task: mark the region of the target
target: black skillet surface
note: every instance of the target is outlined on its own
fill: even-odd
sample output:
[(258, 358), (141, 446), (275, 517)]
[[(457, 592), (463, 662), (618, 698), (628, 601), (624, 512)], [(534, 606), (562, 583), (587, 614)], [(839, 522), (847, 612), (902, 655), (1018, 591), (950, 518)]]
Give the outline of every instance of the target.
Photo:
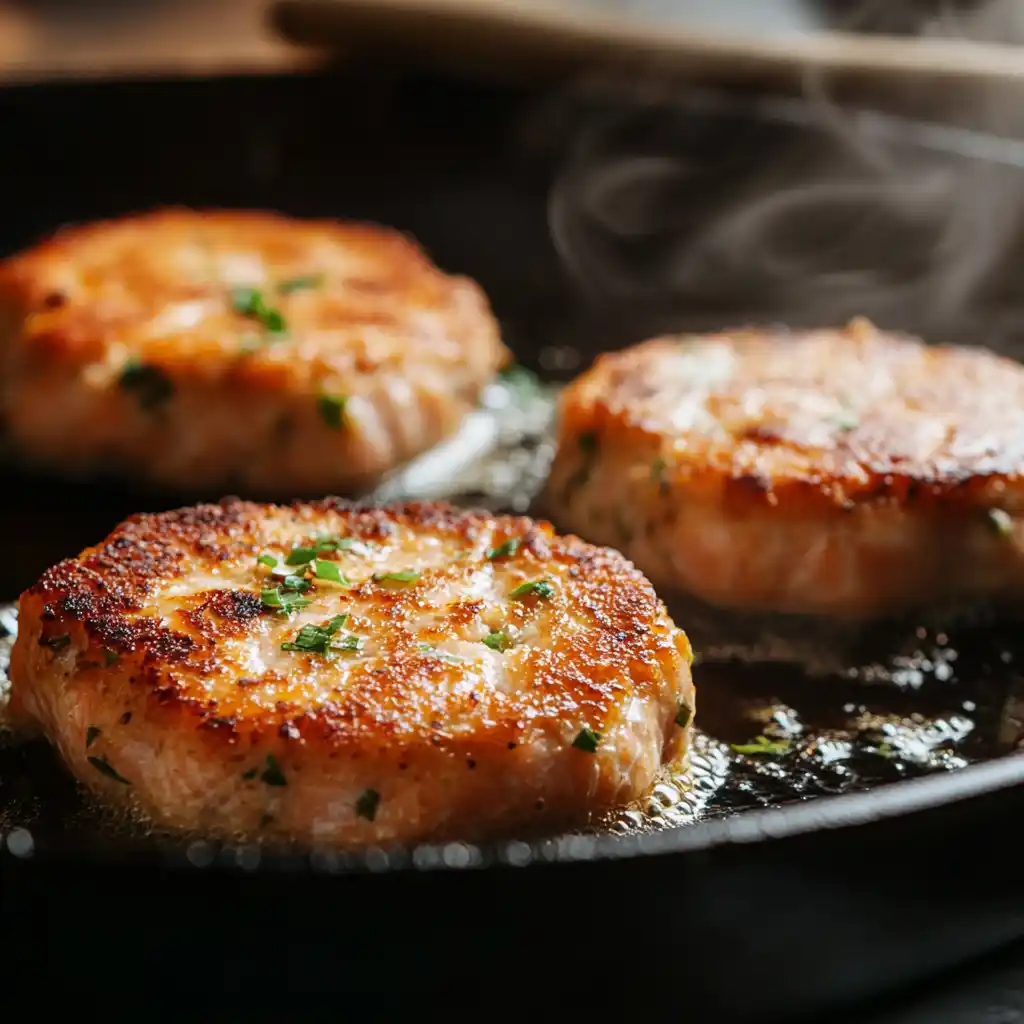
[[(613, 1012), (704, 1020), (723, 1014), (771, 1021), (810, 1016), (932, 974), (1024, 935), (1024, 887), (1005, 825), (1024, 810), (1024, 760), (1004, 757), (890, 786), (772, 807), (649, 835), (505, 844), (480, 852), (461, 847), (371, 857), (360, 863), (267, 856), (253, 860), (199, 846), (139, 848), (77, 837), (27, 856), (23, 836), (8, 833), (0, 864), (5, 921), (13, 923), (7, 969), (28, 973), (44, 964), (68, 987), (95, 986), (98, 972), (114, 972), (129, 987), (201, 997), (208, 1011), (309, 1013), (343, 1004), (364, 1016), (427, 1007), (493, 1013), (496, 1002), (541, 1016), (555, 1008), (601, 1019)], [(545, 371), (574, 369), (571, 357), (635, 339), (660, 318), (682, 328), (751, 318), (801, 320), (792, 291), (756, 282), (664, 304), (625, 288), (616, 303), (582, 307), (550, 240), (546, 215), (552, 175), (573, 121), (537, 119), (534, 98), (429, 81), (378, 84), (319, 79), (26, 88), (0, 95), (4, 141), (4, 248), (15, 249), (57, 225), (165, 203), (277, 207), (297, 214), (359, 217), (390, 222), (419, 236), (442, 266), (473, 274), (487, 287), (519, 358)], [(12, 597), (47, 564), (99, 538), (126, 513), (180, 503), (180, 498), (133, 493), (113, 485), (69, 485), (7, 472), (0, 521), (12, 543), (0, 565), (1, 593)], [(675, 141), (708, 161), (691, 185), (713, 210), (717, 185), (778, 153), (807, 155), (813, 134), (797, 116), (765, 117), (745, 103), (727, 110), (700, 101)], [(977, 669), (999, 677), (986, 698), (1012, 709), (1015, 676), (1002, 658), (1015, 636), (979, 633)], [(986, 742), (967, 759), (982, 762), (1015, 747), (1017, 730), (994, 706), (976, 728)], [(886, 326), (915, 327), (927, 311), (886, 295)], [(562, 242), (591, 229), (559, 209)], [(925, 163), (939, 159), (908, 134), (905, 144)], [(22, 767), (51, 772), (33, 751)], [(571, 166), (563, 188), (583, 188)]]

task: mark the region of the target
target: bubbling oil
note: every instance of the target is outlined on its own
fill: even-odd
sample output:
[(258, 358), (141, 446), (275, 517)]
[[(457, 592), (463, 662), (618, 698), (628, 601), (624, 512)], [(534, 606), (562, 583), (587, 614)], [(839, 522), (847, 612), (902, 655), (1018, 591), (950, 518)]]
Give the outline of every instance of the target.
[[(697, 662), (698, 724), (686, 765), (666, 768), (644, 801), (599, 822), (584, 833), (634, 834), (681, 827), (714, 817), (868, 789), (927, 774), (947, 772), (1015, 751), (1024, 740), (1024, 682), (1016, 667), (1013, 631), (992, 624), (980, 629), (971, 624), (945, 630), (900, 623), (870, 637), (849, 637), (838, 672), (816, 675), (790, 663), (762, 660), (775, 624), (767, 620), (724, 651), (714, 648)], [(480, 411), (448, 445), (421, 458), (385, 482), (371, 497), (379, 502), (413, 498), (445, 498), (460, 503), (522, 513), (532, 508), (554, 453), (553, 430), (557, 388), (516, 367), (486, 393)], [(133, 848), (184, 851), (187, 862), (199, 867), (215, 862), (251, 869), (261, 863), (260, 846), (239, 836), (236, 843), (219, 846), (199, 836), (168, 836), (134, 814), (103, 808), (83, 794), (44, 742), (22, 740), (9, 732), (0, 736), (0, 828), (7, 853), (24, 858), (42, 849), (126, 851)], [(0, 604), (0, 707), (7, 690), (7, 665), (17, 629), (17, 606)], [(801, 625), (806, 651), (834, 652), (835, 638), (826, 626), (816, 631)], [(322, 850), (312, 860), (326, 870), (336, 870), (352, 858)], [(669, 606), (699, 648), (700, 623)], [(405, 854), (378, 852), (385, 867), (404, 863)], [(446, 865), (447, 846), (436, 856)]]

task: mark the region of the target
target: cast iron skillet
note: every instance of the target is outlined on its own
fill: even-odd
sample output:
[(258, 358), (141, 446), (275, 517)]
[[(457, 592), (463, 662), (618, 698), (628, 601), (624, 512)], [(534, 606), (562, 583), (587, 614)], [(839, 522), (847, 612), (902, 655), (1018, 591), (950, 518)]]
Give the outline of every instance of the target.
[[(1024, 935), (1024, 887), (1006, 825), (1024, 811), (1024, 758), (988, 754), (968, 767), (861, 791), (751, 810), (661, 832), (375, 853), (364, 859), (264, 855), (256, 861), (203, 846), (123, 845), (86, 833), (30, 855), (8, 833), (0, 861), (3, 908), (12, 939), (6, 965), (22, 977), (45, 964), (64, 986), (115, 998), (119, 984), (181, 993), (211, 1012), (386, 1013), (444, 1006), (479, 1014), (505, 1007), (541, 1017), (556, 1007), (587, 1018), (619, 1013), (700, 1020), (727, 1015), (771, 1021), (818, 1015), (940, 971)], [(0, 94), (5, 137), (3, 246), (13, 250), (60, 224), (168, 203), (280, 208), (296, 214), (359, 217), (392, 223), (419, 236), (442, 266), (474, 274), (489, 291), (520, 361), (551, 374), (570, 349), (584, 355), (637, 339), (660, 317), (681, 327), (773, 315), (768, 295), (756, 291), (655, 309), (650, 299), (595, 309), (582, 305), (549, 238), (547, 208), (554, 168), (567, 154), (550, 141), (568, 134), (563, 120), (537, 120), (536, 97), (423, 80), (376, 83), (319, 78), (30, 87)], [(0, 562), (0, 593), (11, 599), (49, 563), (98, 539), (124, 514), (181, 502), (111, 484), (62, 484), (8, 470), (0, 516), (10, 548)], [(704, 97), (686, 119), (686, 144), (712, 161), (711, 179), (811, 138), (813, 131), (798, 111)], [(942, 139), (907, 139), (920, 159), (951, 159)], [(886, 325), (914, 327), (915, 310), (907, 309)], [(1007, 649), (1012, 640), (990, 634), (979, 642)], [(1012, 668), (1001, 692), (1013, 696)]]

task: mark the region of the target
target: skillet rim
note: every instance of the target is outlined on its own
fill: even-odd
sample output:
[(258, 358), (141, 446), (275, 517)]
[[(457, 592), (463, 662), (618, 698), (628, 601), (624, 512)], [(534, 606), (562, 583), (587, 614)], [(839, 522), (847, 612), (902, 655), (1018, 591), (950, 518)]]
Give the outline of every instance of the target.
[[(898, 781), (862, 791), (810, 799), (641, 834), (572, 835), (531, 840), (515, 839), (478, 844), (423, 845), (396, 851), (369, 850), (365, 854), (337, 856), (308, 851), (298, 855), (268, 849), (260, 852), (257, 874), (304, 867), (326, 874), (389, 873), (429, 870), (455, 871), (509, 866), (523, 867), (702, 853), (729, 846), (757, 843), (829, 830), (852, 828), (923, 813), (1024, 785), (1024, 749), (946, 773)], [(867, 133), (900, 140), (906, 144), (968, 160), (1006, 165), (1024, 172), (1024, 144), (984, 133), (872, 110), (859, 111), (858, 126)], [(806, 100), (796, 97), (736, 95), (706, 87), (690, 90), (679, 102), (694, 112), (745, 119), (753, 123), (782, 122), (797, 127), (813, 126)], [(228, 864), (223, 857), (189, 857), (196, 844), (174, 837), (111, 848), (117, 841), (79, 848), (71, 857), (78, 863), (157, 862), (166, 866), (201, 869), (215, 862), (222, 867)], [(28, 859), (41, 866), (68, 858), (67, 852), (36, 848)], [(65, 91), (69, 83), (46, 82), (15, 86), (17, 92)], [(0, 841), (0, 863), (20, 860), (5, 841)], [(226, 852), (241, 849), (230, 844), (202, 844)], [(7, 840), (14, 829), (3, 829), (0, 839)], [(123, 82), (102, 83), (116, 90)], [(458, 856), (444, 856), (454, 847)], [(280, 76), (256, 76), (263, 81)]]

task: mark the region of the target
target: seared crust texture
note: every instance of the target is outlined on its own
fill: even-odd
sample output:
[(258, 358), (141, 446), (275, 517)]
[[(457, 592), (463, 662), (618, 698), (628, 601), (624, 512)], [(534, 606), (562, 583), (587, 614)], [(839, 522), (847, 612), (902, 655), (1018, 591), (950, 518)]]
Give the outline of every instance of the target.
[(99, 545), (48, 570), (20, 599), (20, 627), (11, 662), (11, 717), (24, 727), (40, 726), (78, 777), (107, 801), (133, 806), (163, 826), (211, 835), (258, 837), (353, 849), (376, 843), (463, 839), (584, 824), (643, 796), (663, 765), (685, 757), (694, 707), (690, 647), (643, 576), (618, 553), (555, 534), (548, 523), (458, 510), (440, 503), (364, 509), (336, 499), (290, 507), (227, 501), (129, 519)]
[(937, 603), (1021, 597), (1024, 588), (1024, 367), (986, 351), (925, 345), (917, 339), (881, 332), (862, 319), (845, 327), (796, 333), (754, 328), (705, 336), (662, 337), (601, 358), (562, 394), (558, 447), (543, 506), (559, 526), (624, 551), (667, 597), (672, 590), (733, 610), (827, 615), (854, 620), (891, 616)]
[(372, 225), (294, 219), (271, 213), (170, 209), (62, 230), (51, 239), (0, 264), (0, 414), (12, 445), (24, 458), (70, 472), (116, 469), (159, 486), (194, 493), (228, 490), (283, 497), (358, 492), (453, 432), (477, 403), (483, 387), (509, 359), (485, 296), (473, 281), (439, 271), (415, 244), (396, 232)]

